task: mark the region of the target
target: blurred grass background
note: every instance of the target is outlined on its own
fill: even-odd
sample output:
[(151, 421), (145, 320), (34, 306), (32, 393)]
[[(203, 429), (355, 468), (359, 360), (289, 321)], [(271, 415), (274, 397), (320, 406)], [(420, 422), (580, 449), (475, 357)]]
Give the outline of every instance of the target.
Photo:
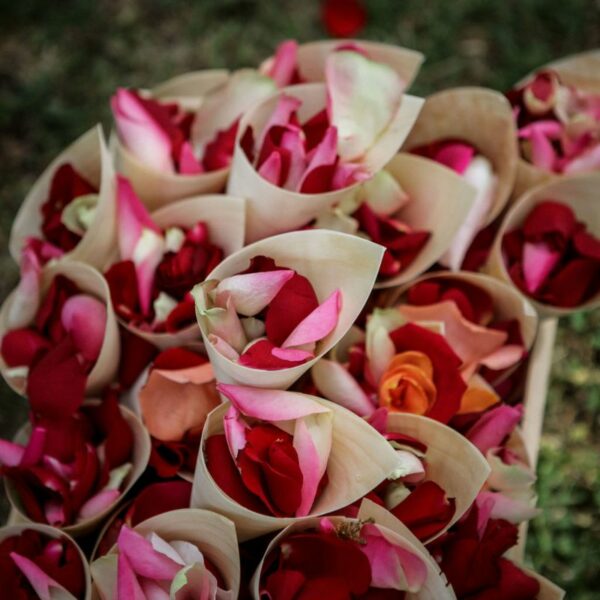
[[(151, 2), (108, 0), (64, 0), (59, 3), (36, 0), (2, 2), (0, 48), (0, 166), (0, 298), (16, 284), (17, 270), (6, 250), (11, 221), (28, 188), (53, 156), (98, 120), (109, 126), (108, 98), (117, 86), (148, 86), (188, 70), (209, 67), (236, 67), (254, 65), (270, 54), (277, 43), (286, 37), (306, 41), (325, 37), (317, 0), (155, 0)], [(395, 43), (422, 51), (428, 58), (411, 92), (423, 95), (449, 86), (477, 84), (504, 90), (530, 70), (556, 57), (600, 46), (600, 0), (452, 0), (367, 0), (368, 20), (361, 37)], [(528, 562), (568, 591), (568, 597), (580, 600), (598, 598), (600, 551), (600, 427), (600, 312), (562, 319), (557, 343), (539, 469), (539, 504), (543, 511), (530, 528), (527, 546)], [(26, 416), (25, 405), (2, 382), (0, 390), (0, 433), (9, 438)]]

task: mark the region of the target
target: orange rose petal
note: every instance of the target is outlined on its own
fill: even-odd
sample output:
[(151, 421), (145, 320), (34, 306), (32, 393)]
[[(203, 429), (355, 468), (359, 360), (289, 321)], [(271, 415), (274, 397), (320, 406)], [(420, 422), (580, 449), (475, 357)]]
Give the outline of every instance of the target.
[(152, 370), (146, 384), (139, 393), (139, 399), (142, 418), (150, 434), (157, 439), (163, 441), (178, 441), (184, 438), (187, 432), (196, 433), (201, 430), (208, 414), (211, 410), (220, 404), (220, 399), (214, 383), (199, 385), (188, 383), (181, 384), (165, 377), (160, 373)]
[(460, 408), (457, 414), (477, 413), (486, 410), (500, 401), (499, 397), (494, 391), (482, 378), (475, 376), (469, 381), (469, 386), (461, 398), (461, 403)]
[(431, 361), (426, 354), (416, 351), (407, 351), (396, 355), (393, 358), (390, 362), (386, 370), (386, 373), (394, 369), (399, 366), (409, 365), (413, 365), (423, 372), (428, 379), (432, 379), (433, 375), (433, 366)]
[(192, 367), (181, 369), (155, 369), (153, 372), (157, 373), (168, 379), (178, 383), (206, 384), (215, 379), (212, 364), (208, 362), (204, 364)]

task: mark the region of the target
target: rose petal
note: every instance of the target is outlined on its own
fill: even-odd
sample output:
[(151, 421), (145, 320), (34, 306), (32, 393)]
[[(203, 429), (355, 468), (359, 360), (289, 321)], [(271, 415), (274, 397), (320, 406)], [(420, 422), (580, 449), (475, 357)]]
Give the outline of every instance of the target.
[(10, 556), (17, 567), (25, 577), (41, 600), (51, 600), (60, 595), (61, 600), (76, 600), (72, 594), (56, 581), (47, 575), (38, 565), (28, 558), (15, 552), (10, 552)]
[(274, 56), (266, 72), (267, 75), (273, 79), (278, 87), (284, 87), (290, 85), (293, 81), (297, 66), (297, 59), (298, 43), (294, 40), (286, 40), (278, 45)]
[(23, 329), (16, 329), (9, 331), (3, 336), (1, 344), (1, 351), (4, 362), (10, 367), (30, 366), (36, 358), (51, 348), (51, 342), (46, 338), (33, 329), (29, 328)]
[(514, 407), (503, 404), (483, 415), (468, 431), (465, 436), (485, 455), (490, 449), (501, 445), (504, 440), (514, 429), (518, 424), (522, 416), (522, 406), (518, 405)]
[(542, 242), (538, 243), (526, 242), (523, 249), (523, 272), (527, 290), (531, 293), (536, 293), (546, 280), (560, 259), (560, 253), (552, 250), (548, 245)]
[(62, 307), (61, 320), (66, 331), (70, 334), (77, 349), (86, 360), (94, 363), (100, 354), (105, 335), (107, 315), (104, 303), (86, 294), (78, 294), (69, 298)]
[(146, 596), (141, 587), (130, 563), (127, 557), (123, 554), (119, 554), (118, 559), (117, 584), (118, 598), (127, 598), (133, 600), (147, 600)]
[(182, 144), (179, 159), (179, 173), (183, 175), (196, 175), (204, 172), (203, 167), (194, 154), (192, 146), (188, 140)]
[(490, 515), (491, 519), (503, 519), (514, 524), (518, 524), (536, 517), (540, 511), (525, 501), (517, 499), (514, 499), (503, 493), (483, 491), (478, 494), (477, 501), (478, 504), (487, 500), (492, 500), (492, 509)]
[(246, 446), (246, 426), (240, 418), (240, 413), (232, 404), (224, 417), (224, 431), (228, 446), (232, 457), (236, 459), (239, 452), (241, 450)]
[(117, 489), (106, 489), (101, 491), (89, 499), (85, 503), (81, 508), (78, 515), (78, 519), (82, 521), (85, 520), (90, 519), (103, 512), (115, 503), (122, 493)]
[(34, 320), (40, 304), (40, 288), (41, 266), (37, 256), (32, 249), (27, 247), (22, 250), (20, 265), (20, 281), (14, 293), (13, 300), (9, 308), (7, 319), (7, 329), (17, 329), (30, 325)]
[(303, 351), (291, 351), (278, 348), (270, 341), (264, 338), (259, 338), (249, 344), (239, 358), (239, 363), (244, 366), (255, 369), (270, 370), (276, 370), (290, 368), (306, 362), (306, 360), (313, 358), (314, 354)]

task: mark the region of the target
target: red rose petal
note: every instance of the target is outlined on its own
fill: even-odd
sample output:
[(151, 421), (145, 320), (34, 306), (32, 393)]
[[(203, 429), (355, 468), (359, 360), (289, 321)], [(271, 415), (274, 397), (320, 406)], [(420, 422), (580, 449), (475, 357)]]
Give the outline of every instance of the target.
[(274, 355), (272, 351), (276, 348), (271, 341), (267, 339), (263, 339), (255, 342), (250, 345), (239, 358), (239, 364), (251, 368), (267, 370), (276, 370), (290, 368), (304, 363), (307, 360), (294, 361), (290, 361), (282, 359)]
[(600, 262), (590, 259), (574, 259), (554, 275), (537, 297), (543, 301), (553, 305), (568, 308), (574, 308), (596, 295), (600, 288)]
[(537, 204), (528, 215), (524, 222), (522, 229), (525, 237), (528, 241), (545, 241), (550, 244), (557, 250), (563, 250), (566, 243), (574, 233), (576, 225), (575, 215), (572, 209), (568, 206), (559, 202), (549, 200)]
[(118, 382), (123, 389), (127, 389), (131, 387), (145, 368), (152, 360), (158, 351), (154, 345), (144, 340), (138, 336), (130, 332), (125, 327), (119, 327), (121, 343), (121, 358), (119, 366)]
[(33, 329), (29, 328), (11, 330), (2, 337), (1, 348), (2, 358), (9, 367), (28, 366), (42, 353), (46, 352), (51, 346), (50, 342)]
[(600, 239), (599, 239), (590, 233), (584, 230), (580, 230), (573, 236), (573, 244), (576, 251), (583, 257), (593, 259), (600, 262)]
[(365, 9), (361, 2), (357, 0), (325, 0), (322, 7), (322, 18), (325, 28), (330, 36), (337, 37), (351, 37), (356, 35), (366, 24), (367, 14)]
[(192, 485), (190, 482), (182, 480), (174, 480), (176, 481), (161, 482), (152, 484), (142, 490), (135, 498), (128, 510), (125, 519), (128, 524), (132, 527), (145, 520), (159, 514), (173, 510), (190, 507)]
[(112, 265), (104, 275), (108, 284), (110, 289), (112, 302), (117, 315), (127, 321), (142, 319), (141, 309), (138, 292), (137, 276), (135, 266), (133, 261), (122, 261)]

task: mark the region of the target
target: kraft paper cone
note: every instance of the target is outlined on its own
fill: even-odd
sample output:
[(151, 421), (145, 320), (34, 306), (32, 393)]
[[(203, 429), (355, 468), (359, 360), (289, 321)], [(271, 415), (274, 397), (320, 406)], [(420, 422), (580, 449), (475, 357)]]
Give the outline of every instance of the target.
[[(576, 88), (586, 92), (600, 94), (600, 50), (592, 50), (566, 57), (550, 63), (537, 69), (529, 74), (516, 84), (516, 87), (521, 87), (537, 72), (548, 69), (556, 71), (562, 83)], [(552, 181), (560, 176), (557, 174), (537, 167), (522, 158), (519, 158), (514, 189), (511, 197), (513, 201), (517, 199), (528, 190), (540, 184)]]
[[(308, 223), (321, 213), (339, 202), (358, 187), (359, 182), (343, 189), (317, 194), (308, 194), (290, 191), (274, 185), (258, 174), (241, 147), (240, 140), (248, 126), (252, 126), (255, 136), (260, 135), (276, 106), (279, 98), (283, 94), (291, 95), (301, 100), (302, 104), (298, 111), (299, 121), (304, 122), (326, 107), (326, 85), (317, 83), (288, 87), (259, 104), (245, 114), (240, 121), (227, 189), (228, 193), (247, 198), (246, 243), (252, 242), (275, 234), (300, 228)], [(377, 172), (391, 159), (403, 142), (415, 121), (423, 103), (422, 99), (404, 94), (399, 110), (392, 122), (378, 140), (367, 152), (361, 162), (371, 173)]]
[(404, 286), (395, 290), (391, 290), (386, 299), (386, 306), (393, 306), (406, 301), (406, 294), (410, 288), (424, 281), (438, 280), (457, 281), (473, 285), (483, 290), (489, 294), (493, 301), (494, 320), (500, 321), (517, 319), (519, 323), (524, 345), (527, 350), (531, 348), (534, 342), (538, 328), (538, 316), (530, 301), (517, 291), (514, 286), (502, 282), (497, 279), (485, 274), (461, 271), (455, 272), (442, 271), (424, 275)]
[[(61, 274), (67, 277), (75, 283), (83, 293), (86, 293), (102, 301), (106, 308), (106, 325), (104, 339), (99, 356), (94, 366), (88, 375), (86, 386), (86, 395), (90, 396), (101, 392), (105, 386), (112, 382), (117, 374), (120, 357), (120, 345), (117, 320), (114, 313), (107, 283), (100, 273), (95, 269), (87, 264), (71, 261), (61, 261), (56, 263), (47, 265), (42, 271), (41, 284), (41, 297), (44, 298), (54, 278)], [(0, 372), (10, 387), (18, 394), (24, 395), (26, 387), (26, 377), (10, 375), (10, 369), (0, 355)], [(0, 340), (12, 328), (9, 318), (11, 306), (16, 299), (14, 290), (7, 298), (0, 309)]]
[(26, 530), (34, 530), (52, 539), (59, 539), (66, 538), (69, 542), (73, 544), (76, 549), (84, 571), (85, 589), (83, 600), (91, 600), (92, 596), (92, 587), (89, 563), (79, 546), (70, 536), (63, 531), (47, 525), (32, 523), (27, 524), (11, 525), (0, 528), (0, 543), (6, 539), (13, 536), (22, 534)]
[[(243, 248), (244, 242), (245, 208), (245, 202), (242, 198), (219, 194), (199, 196), (175, 202), (165, 206), (151, 214), (151, 219), (163, 230), (171, 226), (191, 227), (201, 220), (208, 225), (211, 242), (222, 248), (225, 257), (230, 255)], [(200, 340), (200, 332), (196, 323), (175, 333), (156, 333), (144, 330), (129, 324), (122, 319), (118, 318), (119, 323), (133, 334), (151, 343), (161, 350), (179, 346), (185, 346)], [(116, 252), (106, 267), (121, 259)]]
[(225, 69), (208, 69), (185, 73), (174, 77), (152, 88), (150, 92), (152, 97), (162, 100), (170, 100), (183, 101), (185, 107), (191, 110), (195, 110), (200, 106), (203, 96), (226, 83), (230, 73)]
[(183, 175), (175, 173), (168, 173), (155, 170), (147, 166), (134, 156), (120, 141), (114, 132), (111, 136), (110, 145), (113, 151), (118, 169), (123, 175), (129, 179), (137, 195), (149, 209), (155, 210), (174, 201), (201, 194), (209, 194), (221, 192), (225, 186), (230, 168), (225, 168), (194, 175)]
[[(134, 531), (144, 536), (155, 533), (167, 542), (182, 540), (194, 544), (218, 570), (223, 580), (225, 589), (230, 590), (233, 598), (237, 598), (241, 579), (238, 543), (233, 523), (225, 517), (208, 511), (196, 509), (179, 509), (152, 517), (134, 527)], [(116, 582), (116, 567), (112, 581), (95, 563), (91, 563), (95, 593), (104, 592), (104, 597), (116, 600), (114, 589)], [(118, 550), (116, 544), (106, 556), (117, 554)]]
[(416, 76), (425, 58), (423, 54), (417, 51), (393, 45), (363, 40), (343, 40), (323, 40), (302, 44), (298, 47), (297, 60), (299, 73), (302, 80), (308, 82), (325, 82), (325, 65), (327, 57), (339, 47), (354, 44), (363, 49), (371, 60), (385, 64), (393, 69), (405, 83), (405, 87), (409, 88)]
[[(74, 537), (81, 537), (97, 529), (113, 511), (131, 489), (147, 467), (150, 456), (151, 446), (150, 438), (146, 429), (138, 417), (121, 405), (120, 409), (132, 431), (134, 440), (131, 459), (132, 468), (121, 488), (121, 494), (116, 502), (94, 517), (60, 528), (60, 531), (65, 532)], [(32, 523), (31, 519), (25, 512), (19, 498), (18, 493), (9, 479), (5, 479), (6, 494), (11, 505), (23, 522)], [(15, 443), (26, 444), (28, 439), (31, 425), (27, 422), (18, 432), (14, 439)], [(98, 404), (100, 400), (88, 400), (86, 404)]]
[(507, 202), (514, 184), (518, 158), (517, 135), (510, 103), (501, 93), (484, 88), (470, 87), (448, 89), (428, 96), (425, 104), (403, 147), (406, 151), (422, 145), (449, 138), (463, 140), (475, 146), (479, 152), (491, 162), (497, 178), (493, 204), (488, 213), (484, 226), (490, 223), (501, 213)]
[[(311, 516), (328, 514), (349, 505), (368, 493), (389, 475), (397, 465), (396, 453), (388, 442), (364, 420), (336, 404), (313, 396), (308, 396), (332, 411), (334, 416), (332, 438), (332, 445), (327, 467), (328, 484), (317, 499), (311, 511)], [(213, 410), (209, 415), (203, 432), (194, 479), (191, 502), (192, 506), (213, 510), (230, 518), (235, 524), (240, 542), (281, 529), (299, 520), (298, 518), (279, 518), (254, 512), (240, 505), (224, 493), (213, 480), (206, 465), (203, 449), (209, 436), (224, 433), (223, 418), (230, 406), (228, 402)]]
[[(589, 231), (596, 237), (600, 237), (600, 210), (598, 210), (598, 190), (600, 190), (600, 172), (560, 177), (548, 183), (539, 185), (525, 193), (511, 208), (505, 216), (501, 226), (497, 233), (485, 270), (490, 274), (506, 282), (522, 293), (513, 283), (506, 269), (502, 254), (502, 241), (504, 234), (522, 225), (528, 215), (535, 205), (544, 200), (552, 200), (560, 202), (568, 206), (575, 212), (577, 220), (581, 221), (587, 225)], [(527, 297), (542, 318), (564, 316), (580, 310), (588, 310), (600, 305), (600, 293), (575, 308), (563, 308), (541, 303), (532, 298)]]
[[(421, 589), (414, 593), (406, 593), (406, 600), (456, 600), (455, 594), (431, 556), (425, 548), (409, 531), (407, 536), (405, 531), (388, 518), (388, 514), (401, 525), (388, 511), (367, 500), (363, 500), (358, 517), (359, 521), (372, 520), (377, 525), (385, 530), (386, 536), (393, 544), (402, 548), (419, 557), (425, 564), (427, 568), (427, 577)], [(266, 559), (286, 537), (292, 534), (310, 529), (319, 528), (319, 518), (308, 517), (289, 525), (272, 540), (268, 547), (251, 580), (250, 587), (254, 600), (260, 600), (260, 580), (264, 564)], [(349, 521), (353, 523), (357, 520), (338, 516), (332, 516), (327, 519), (336, 525)]]
[(406, 153), (399, 153), (386, 165), (386, 170), (390, 172), (410, 198), (409, 202), (394, 216), (415, 230), (422, 230), (431, 232), (430, 239), (409, 266), (396, 276), (379, 281), (375, 285), (375, 289), (390, 288), (412, 280), (431, 267), (449, 248), (475, 200), (475, 188), (451, 170), (429, 159)]
[(262, 240), (244, 248), (226, 259), (210, 273), (206, 280), (222, 280), (247, 269), (251, 258), (262, 255), (272, 258), (279, 267), (293, 269), (310, 281), (321, 303), (338, 288), (342, 291), (342, 306), (336, 327), (331, 333), (318, 343), (315, 358), (294, 367), (277, 370), (263, 370), (246, 367), (230, 360), (218, 352), (209, 340), (205, 318), (199, 314), (207, 305), (203, 290), (196, 286), (196, 313), (209, 359), (212, 363), (217, 381), (265, 388), (288, 389), (303, 373), (307, 371), (343, 337), (359, 315), (369, 296), (376, 278), (384, 251), (383, 247), (354, 236), (326, 230), (312, 230), (287, 233)]
[(42, 221), (41, 206), (47, 201), (53, 177), (58, 167), (69, 162), (81, 175), (99, 189), (98, 202), (93, 222), (76, 247), (71, 251), (65, 254), (65, 258), (83, 262), (100, 267), (114, 246), (116, 235), (116, 190), (115, 175), (111, 157), (106, 145), (102, 128), (98, 125), (84, 134), (66, 149), (48, 166), (29, 191), (18, 212), (11, 230), (9, 246), (10, 252), (15, 261), (19, 262), (21, 251), (28, 237), (44, 237), (41, 231)]
[(426, 417), (410, 414), (390, 413), (388, 417), (388, 432), (401, 433), (414, 438), (427, 445), (427, 451), (424, 459), (425, 463), (426, 480), (430, 480), (438, 484), (446, 493), (448, 498), (455, 498), (456, 504), (455, 513), (445, 528), (427, 540), (428, 543), (439, 537), (461, 518), (470, 507), (487, 479), (491, 469), (485, 458), (477, 448), (463, 436), (445, 425)]

